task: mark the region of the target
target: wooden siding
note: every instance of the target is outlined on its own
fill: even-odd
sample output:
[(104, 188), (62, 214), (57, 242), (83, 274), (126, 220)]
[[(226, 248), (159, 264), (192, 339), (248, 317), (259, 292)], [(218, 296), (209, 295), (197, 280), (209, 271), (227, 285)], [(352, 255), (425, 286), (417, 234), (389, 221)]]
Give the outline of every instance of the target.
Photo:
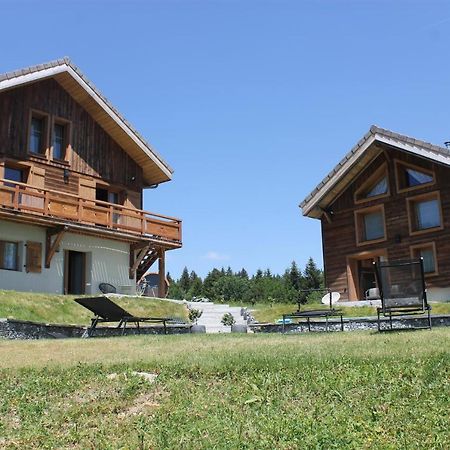
[[(50, 116), (66, 120), (71, 123), (71, 135), (72, 152), (69, 152), (70, 173), (87, 175), (139, 192), (143, 186), (143, 177), (141, 168), (96, 122), (83, 107), (81, 107), (54, 79), (48, 79), (12, 90), (0, 94), (0, 157), (10, 157), (20, 160), (35, 160), (38, 165), (41, 159), (29, 155), (27, 147), (30, 110), (36, 110), (49, 114)], [(56, 171), (64, 171), (64, 165), (53, 162), (43, 162), (55, 168), (52, 174), (53, 181)], [(74, 183), (67, 191), (73, 192)]]
[[(450, 168), (417, 157), (392, 148), (385, 147), (384, 152), (379, 155), (329, 207), (332, 220), (330, 224), (325, 217), (321, 218), (325, 273), (327, 285), (334, 291), (340, 292), (343, 299), (347, 299), (349, 295), (349, 259), (352, 255), (356, 259), (362, 259), (362, 252), (377, 252), (381, 254), (386, 248), (388, 260), (409, 259), (411, 254), (410, 246), (423, 243), (435, 242), (439, 275), (427, 277), (427, 287), (450, 287)], [(407, 198), (433, 191), (438, 191), (440, 195), (443, 217), (443, 229), (414, 236), (410, 236), (408, 221)], [(356, 241), (355, 218), (355, 211), (372, 206), (384, 204), (386, 235), (386, 241), (358, 246)], [(415, 165), (435, 172), (437, 183), (409, 192), (398, 193), (396, 183), (395, 160)], [(363, 204), (355, 204), (354, 194), (373, 172), (387, 161), (390, 195), (384, 198), (368, 201)]]

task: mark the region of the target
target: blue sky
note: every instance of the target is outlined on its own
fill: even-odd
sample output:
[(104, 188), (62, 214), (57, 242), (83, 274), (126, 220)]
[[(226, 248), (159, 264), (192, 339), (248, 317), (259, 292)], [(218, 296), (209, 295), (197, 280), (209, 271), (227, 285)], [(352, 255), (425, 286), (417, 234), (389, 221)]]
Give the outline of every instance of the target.
[(235, 270), (245, 267), (249, 272), (268, 267), (275, 272), (282, 272), (294, 258), (302, 266), (311, 255), (322, 265), (320, 222), (302, 217), (298, 204), (373, 124), (439, 144), (450, 139), (450, 1), (339, 1), (166, 0), (156, 1), (39, 1), (4, 0), (0, 2), (0, 73), (68, 55), (175, 169), (173, 181), (145, 193), (144, 209), (183, 218), (184, 249), (168, 253), (168, 271), (177, 276), (185, 265), (204, 276), (214, 266), (230, 265)]

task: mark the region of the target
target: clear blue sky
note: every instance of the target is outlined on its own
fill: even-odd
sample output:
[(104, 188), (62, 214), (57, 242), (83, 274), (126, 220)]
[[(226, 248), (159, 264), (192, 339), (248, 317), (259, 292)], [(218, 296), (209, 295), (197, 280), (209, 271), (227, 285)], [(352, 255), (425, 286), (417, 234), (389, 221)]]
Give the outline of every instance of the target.
[(235, 271), (243, 267), (253, 273), (259, 267), (281, 273), (294, 258), (302, 266), (310, 255), (322, 264), (319, 221), (301, 217), (298, 204), (373, 124), (437, 143), (450, 139), (450, 3), (442, 1), (338, 1), (167, 0), (141, 1), (0, 1), (0, 73), (68, 55), (176, 170), (172, 181), (146, 193), (144, 208), (184, 219), (184, 248), (168, 254), (168, 270), (177, 277), (185, 265), (203, 275), (214, 266), (230, 265)]

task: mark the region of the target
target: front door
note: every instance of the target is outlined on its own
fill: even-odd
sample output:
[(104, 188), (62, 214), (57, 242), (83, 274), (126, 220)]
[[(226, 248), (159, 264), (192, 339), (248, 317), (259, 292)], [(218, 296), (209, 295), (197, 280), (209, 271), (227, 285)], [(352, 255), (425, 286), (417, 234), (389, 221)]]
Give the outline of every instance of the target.
[(358, 254), (352, 255), (347, 258), (347, 274), (348, 296), (350, 301), (358, 300), (373, 299), (376, 297), (375, 292), (370, 290), (377, 287), (376, 282), (376, 278), (373, 263), (381, 260), (385, 260), (387, 256), (387, 250), (383, 249), (372, 252), (362, 252)]
[(86, 262), (85, 253), (74, 251), (66, 251), (65, 256), (66, 259), (65, 264), (65, 293), (67, 294), (80, 295), (85, 293), (85, 284), (86, 266)]

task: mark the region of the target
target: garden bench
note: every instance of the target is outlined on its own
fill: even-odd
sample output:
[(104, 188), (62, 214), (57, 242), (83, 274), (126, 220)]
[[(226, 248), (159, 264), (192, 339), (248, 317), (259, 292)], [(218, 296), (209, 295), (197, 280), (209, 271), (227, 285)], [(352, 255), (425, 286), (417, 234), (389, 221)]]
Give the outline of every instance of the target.
[(283, 314), (282, 331), (285, 332), (285, 328), (286, 320), (290, 319), (297, 320), (299, 324), (302, 319), (305, 319), (308, 326), (308, 331), (311, 331), (311, 324), (310, 319), (325, 318), (326, 331), (329, 331), (329, 317), (340, 317), (340, 325), (341, 331), (344, 331), (343, 315), (341, 311), (336, 309), (318, 309), (316, 310), (312, 310), (298, 311), (291, 313), (287, 314)]

